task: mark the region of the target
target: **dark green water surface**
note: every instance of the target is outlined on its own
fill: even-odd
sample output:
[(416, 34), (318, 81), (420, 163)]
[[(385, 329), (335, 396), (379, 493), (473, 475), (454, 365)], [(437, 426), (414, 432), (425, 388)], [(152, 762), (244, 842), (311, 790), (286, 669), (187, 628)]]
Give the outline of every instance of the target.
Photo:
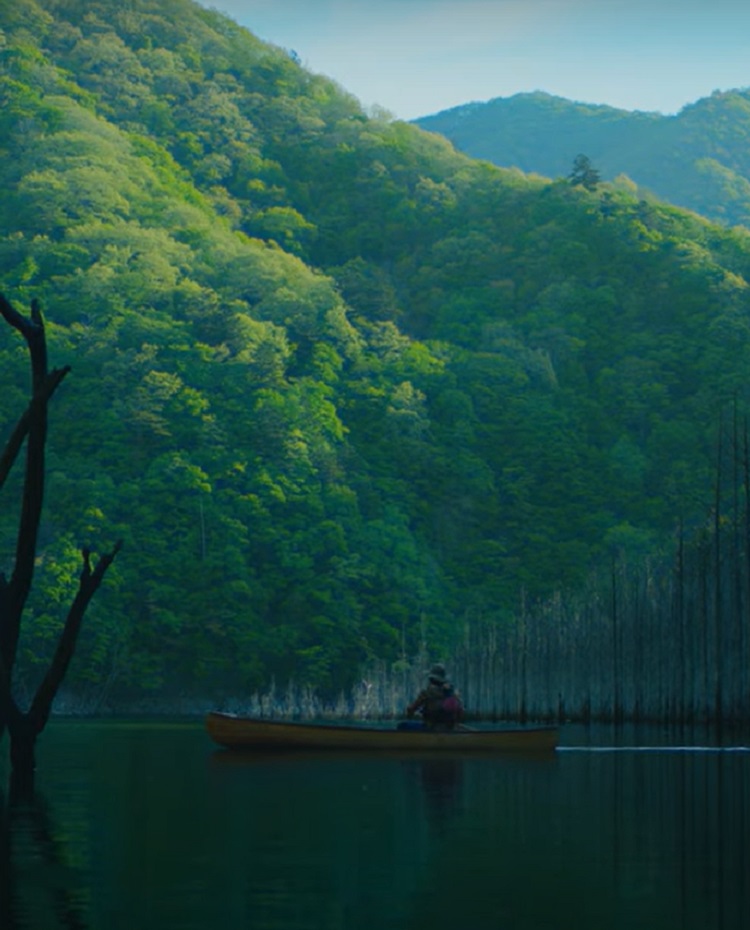
[[(607, 734), (564, 728), (562, 749), (548, 757), (419, 757), (364, 755), (236, 755), (213, 749), (200, 724), (52, 721), (40, 742), (35, 801), (11, 805), (6, 791), (0, 803), (0, 928), (119, 930), (356, 930), (402, 928), (442, 930), (569, 930), (746, 930), (750, 923), (750, 752), (739, 750), (677, 746), (655, 739), (615, 749)], [(2, 762), (0, 776), (7, 783), (7, 763)]]

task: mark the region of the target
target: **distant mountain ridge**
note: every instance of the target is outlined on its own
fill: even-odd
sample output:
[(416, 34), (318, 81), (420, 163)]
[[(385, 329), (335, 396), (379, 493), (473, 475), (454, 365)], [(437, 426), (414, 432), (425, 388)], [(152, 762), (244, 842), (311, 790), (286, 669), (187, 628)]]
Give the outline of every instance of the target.
[(585, 153), (600, 172), (603, 180), (612, 180), (624, 174), (639, 187), (662, 199), (728, 225), (750, 224), (750, 88), (714, 93), (687, 106), (674, 116), (581, 103), (541, 92), (525, 93), (481, 103), (470, 103), (413, 121), (423, 129), (445, 135), (461, 152), (504, 166), (553, 178), (567, 175), (577, 153)]

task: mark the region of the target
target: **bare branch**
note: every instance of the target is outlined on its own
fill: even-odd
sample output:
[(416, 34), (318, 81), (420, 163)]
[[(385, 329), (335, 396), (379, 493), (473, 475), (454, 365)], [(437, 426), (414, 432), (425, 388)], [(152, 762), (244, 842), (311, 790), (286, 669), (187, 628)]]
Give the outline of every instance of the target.
[(10, 733), (12, 778), (17, 777), (26, 788), (33, 787), (35, 741), (47, 722), (53, 701), (73, 656), (80, 627), (87, 607), (122, 545), (121, 541), (92, 568), (90, 550), (84, 549), (82, 553), (83, 564), (76, 595), (70, 608), (52, 661), (27, 712), (22, 712), (12, 695), (12, 677), (24, 609), (32, 584), (45, 485), (45, 453), (49, 399), (70, 369), (66, 367), (48, 372), (46, 338), (43, 316), (38, 302), (32, 301), (29, 319), (17, 312), (0, 292), (0, 316), (23, 336), (29, 349), (32, 378), (31, 401), (16, 425), (0, 458), (0, 489), (4, 483), (25, 441), (26, 457), (22, 500), (13, 572), (9, 582), (0, 572), (0, 738), (7, 727)]
[(79, 579), (78, 591), (71, 606), (54, 656), (45, 676), (38, 689), (27, 715), (33, 720), (37, 732), (42, 732), (51, 711), (52, 703), (59, 687), (63, 680), (74, 652), (82, 620), (89, 602), (100, 585), (105, 573), (122, 547), (122, 541), (118, 541), (112, 551), (102, 556), (92, 571), (89, 549), (83, 549), (82, 554), (84, 566)]
[(13, 432), (9, 438), (0, 460), (0, 489), (2, 488), (22, 446), (24, 440), (28, 432), (34, 405), (46, 404), (62, 380), (70, 371), (70, 365), (60, 369), (54, 369), (47, 377), (40, 392), (36, 395), (20, 418)]
[(41, 517), (45, 483), (45, 449), (47, 430), (47, 402), (49, 395), (45, 387), (48, 380), (46, 338), (43, 317), (38, 302), (32, 301), (30, 318), (23, 317), (0, 293), (0, 313), (9, 324), (22, 334), (29, 348), (32, 372), (32, 401), (27, 410), (28, 415), (26, 429), (27, 441), (25, 475), (13, 573), (6, 592), (4, 621), (0, 634), (0, 645), (7, 668), (13, 668), (23, 608), (31, 588), (34, 571), (38, 534)]
[(2, 293), (0, 293), (0, 313), (11, 326), (19, 331), (28, 340), (27, 329), (33, 324), (17, 311), (16, 311)]
[(44, 321), (40, 306), (37, 300), (32, 300), (30, 318), (26, 318), (14, 308), (1, 292), (0, 294), (0, 313), (10, 325), (18, 331), (26, 340), (30, 353), (32, 366), (33, 392), (36, 394), (40, 388), (47, 373), (47, 354)]

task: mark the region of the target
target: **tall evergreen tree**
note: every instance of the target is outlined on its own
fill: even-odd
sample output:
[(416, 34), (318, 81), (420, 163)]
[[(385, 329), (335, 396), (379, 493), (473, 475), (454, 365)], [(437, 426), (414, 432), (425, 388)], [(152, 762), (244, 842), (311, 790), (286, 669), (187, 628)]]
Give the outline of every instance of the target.
[(569, 180), (573, 186), (582, 186), (587, 190), (592, 191), (596, 189), (601, 179), (599, 171), (593, 166), (590, 159), (584, 154), (578, 154), (574, 160), (572, 170), (569, 176)]

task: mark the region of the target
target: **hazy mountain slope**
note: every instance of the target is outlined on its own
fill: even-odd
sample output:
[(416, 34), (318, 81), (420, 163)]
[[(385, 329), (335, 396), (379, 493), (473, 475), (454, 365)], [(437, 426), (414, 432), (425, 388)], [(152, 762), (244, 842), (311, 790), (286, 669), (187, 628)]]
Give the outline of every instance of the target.
[[(21, 307), (37, 296), (48, 310), (52, 359), (75, 369), (54, 402), (50, 440), (50, 488), (33, 619), (23, 654), (27, 676), (48, 647), (78, 564), (77, 546), (124, 537), (126, 546), (87, 624), (73, 680), (80, 691), (197, 693), (238, 692), (288, 678), (334, 691), (356, 677), (362, 659), (407, 656), (424, 640), (436, 651), (470, 622), (508, 623), (516, 604), (577, 583), (617, 549), (637, 558), (671, 537), (676, 521), (699, 524), (712, 500), (718, 414), (735, 402), (741, 416), (750, 375), (750, 238), (671, 207), (645, 203), (622, 185), (590, 192), (470, 160), (441, 139), (406, 124), (368, 118), (350, 95), (223, 17), (185, 0), (22, 0), (0, 8), (0, 288)], [(10, 429), (26, 397), (28, 365), (13, 333), (1, 330), (2, 435)], [(7, 505), (0, 522), (1, 567), (7, 569), (15, 528)]]
[(607, 180), (624, 173), (639, 186), (665, 200), (696, 211), (712, 219), (730, 224), (750, 224), (750, 90), (716, 93), (685, 108), (674, 117), (578, 103), (541, 93), (523, 94), (458, 107), (414, 121), (422, 128), (445, 135), (461, 150), (475, 157), (555, 178), (567, 176), (577, 153), (585, 153)]

